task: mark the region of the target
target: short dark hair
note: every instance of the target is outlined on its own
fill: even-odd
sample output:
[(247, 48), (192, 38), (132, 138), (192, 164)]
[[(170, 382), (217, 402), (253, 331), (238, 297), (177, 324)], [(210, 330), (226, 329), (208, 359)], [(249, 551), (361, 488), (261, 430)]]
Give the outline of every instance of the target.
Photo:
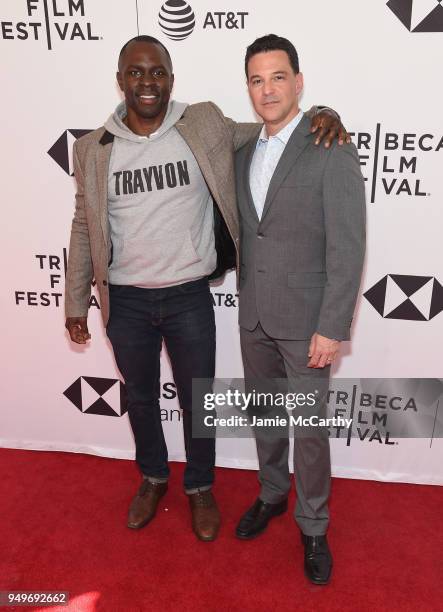
[(258, 38), (251, 44), (247, 48), (245, 58), (245, 71), (247, 79), (248, 77), (248, 64), (251, 57), (259, 53), (277, 50), (281, 50), (287, 53), (291, 66), (295, 74), (299, 73), (299, 60), (297, 52), (293, 44), (288, 39), (272, 34), (268, 34), (268, 35)]
[(144, 42), (158, 45), (162, 47), (166, 54), (169, 59), (172, 69), (172, 60), (169, 52), (167, 48), (163, 44), (163, 43), (154, 37), (147, 35), (139, 35), (127, 41), (123, 46), (120, 51), (118, 59), (118, 65), (120, 68), (120, 62), (126, 48), (130, 43), (135, 42)]

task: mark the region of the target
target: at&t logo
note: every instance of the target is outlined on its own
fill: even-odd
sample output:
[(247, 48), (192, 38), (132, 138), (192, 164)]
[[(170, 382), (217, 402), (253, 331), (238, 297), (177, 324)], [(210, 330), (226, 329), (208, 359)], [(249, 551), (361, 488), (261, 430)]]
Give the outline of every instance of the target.
[[(184, 0), (167, 0), (162, 6), (158, 15), (158, 22), (161, 30), (170, 40), (180, 41), (189, 37), (195, 29), (196, 23), (196, 18), (192, 7)], [(245, 29), (245, 20), (249, 13), (245, 11), (228, 11), (208, 11), (203, 19), (202, 26), (203, 30), (209, 29), (216, 30), (241, 30)]]
[(166, 36), (172, 40), (183, 40), (189, 36), (193, 31), (195, 26), (195, 15), (190, 5), (183, 0), (168, 0), (163, 5), (159, 13), (159, 24), (162, 31)]

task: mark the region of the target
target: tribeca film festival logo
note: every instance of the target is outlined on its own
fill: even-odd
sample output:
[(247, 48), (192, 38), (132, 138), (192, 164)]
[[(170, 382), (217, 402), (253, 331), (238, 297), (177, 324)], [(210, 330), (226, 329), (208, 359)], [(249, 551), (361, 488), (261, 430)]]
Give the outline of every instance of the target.
[[(101, 378), (95, 377), (81, 376), (64, 391), (63, 395), (82, 413), (99, 415), (104, 416), (123, 416), (127, 411), (127, 400), (125, 386), (119, 379)], [(181, 411), (178, 409), (170, 409), (160, 408), (161, 421), (181, 421)], [(162, 385), (161, 398), (168, 400), (174, 400), (177, 396), (176, 385), (172, 382), (167, 382)]]
[[(63, 293), (61, 289), (62, 282), (66, 278), (67, 262), (67, 249), (63, 247), (61, 255), (51, 254), (34, 254), (34, 262), (39, 270), (45, 272), (47, 276), (49, 287), (39, 291), (19, 289), (14, 291), (15, 302), (16, 306), (43, 307), (54, 307), (58, 308), (62, 306)], [(89, 301), (89, 308), (93, 307), (100, 309), (98, 300), (96, 296), (92, 294)], [(95, 278), (90, 285), (94, 288), (96, 284)]]
[(47, 254), (36, 254), (34, 257), (38, 268), (47, 274), (49, 286), (48, 290), (42, 291), (15, 290), (15, 304), (18, 306), (24, 305), (34, 307), (44, 307), (53, 306), (58, 307), (62, 306), (62, 300), (63, 294), (60, 290), (61, 280), (65, 278), (67, 265), (67, 250), (64, 248), (61, 255)]
[(429, 440), (431, 447), (434, 438), (441, 438), (443, 433), (441, 411), (443, 395), (443, 381), (439, 379), (363, 379), (359, 381), (337, 379), (331, 381), (331, 387), (327, 394), (328, 414), (353, 421), (349, 428), (329, 428), (329, 438), (346, 438), (349, 447), (353, 438), (362, 443), (376, 443), (386, 445), (398, 445), (401, 438), (424, 438)]
[[(161, 30), (170, 40), (180, 41), (189, 37), (195, 29), (196, 21), (195, 15), (191, 6), (184, 0), (167, 0), (161, 7), (158, 17), (158, 22)], [(241, 30), (245, 29), (245, 19), (250, 13), (243, 11), (231, 11), (212, 11), (207, 12), (204, 18), (202, 28), (209, 29)]]
[(1, 20), (1, 33), (4, 40), (23, 40), (41, 41), (46, 40), (47, 50), (52, 50), (54, 42), (78, 41), (93, 41), (102, 40), (102, 36), (95, 35), (91, 22), (86, 20), (85, 0), (24, 0), (24, 6), (26, 13), (22, 21)]
[(376, 198), (377, 190), (387, 196), (403, 196), (426, 197), (432, 195), (422, 183), (422, 179), (417, 174), (419, 163), (426, 156), (441, 152), (443, 148), (443, 135), (408, 133), (399, 133), (384, 131), (381, 124), (376, 124), (375, 134), (367, 132), (350, 133), (358, 150), (364, 179), (369, 184), (370, 202), (374, 203)]
[(348, 447), (351, 443), (351, 439), (356, 438), (361, 442), (374, 442), (387, 445), (395, 445), (399, 443), (392, 440), (392, 435), (388, 425), (392, 415), (404, 414), (406, 417), (410, 412), (414, 414), (418, 413), (418, 406), (414, 397), (404, 395), (400, 392), (398, 395), (378, 393), (365, 393), (357, 384), (348, 389), (329, 389), (327, 395), (327, 411), (333, 418), (352, 422), (348, 428), (342, 425), (329, 428), (329, 438), (346, 438)]
[(439, 314), (443, 309), (443, 286), (432, 276), (419, 276), (387, 274), (371, 288), (363, 294), (368, 301), (383, 318), (414, 321), (429, 321)]
[(390, 0), (386, 3), (388, 7), (410, 32), (443, 32), (443, 8), (442, 4), (443, 0)]
[(351, 439), (356, 436), (360, 442), (374, 442), (387, 445), (396, 445), (395, 441), (391, 440), (391, 433), (387, 430), (389, 414), (393, 411), (406, 411), (411, 410), (417, 412), (417, 406), (414, 398), (390, 397), (386, 395), (358, 392), (358, 386), (353, 384), (352, 389), (346, 390), (329, 389), (327, 397), (328, 412), (333, 414), (335, 418), (349, 419), (352, 425), (346, 429), (344, 426), (329, 428), (329, 437), (338, 439), (346, 438), (348, 447), (351, 443)]

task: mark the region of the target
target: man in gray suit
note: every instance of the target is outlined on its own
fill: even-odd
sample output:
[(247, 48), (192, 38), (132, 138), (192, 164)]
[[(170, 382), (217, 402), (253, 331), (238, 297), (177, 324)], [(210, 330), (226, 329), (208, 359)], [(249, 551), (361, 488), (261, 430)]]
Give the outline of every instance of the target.
[[(220, 276), (226, 269), (235, 267), (238, 235), (233, 152), (259, 132), (258, 124), (238, 124), (225, 117), (212, 102), (188, 105), (170, 99), (174, 78), (170, 55), (160, 41), (148, 36), (139, 36), (125, 44), (119, 55), (117, 79), (125, 98), (103, 126), (76, 141), (73, 154), (77, 185), (76, 208), (72, 226), (66, 286), (66, 326), (73, 342), (84, 344), (90, 339), (87, 318), (93, 277), (97, 282), (102, 317), (117, 363), (126, 385), (129, 417), (135, 440), (137, 461), (143, 476), (142, 483), (130, 506), (127, 526), (137, 530), (151, 521), (168, 486), (168, 455), (160, 417), (160, 351), (164, 340), (170, 358), (183, 417), (187, 463), (184, 475), (184, 487), (190, 502), (193, 529), (198, 538), (207, 542), (216, 538), (220, 523), (220, 515), (211, 489), (214, 478), (215, 440), (192, 437), (192, 377), (213, 379), (215, 367), (215, 322), (208, 278)], [(321, 128), (318, 139), (327, 133), (326, 144), (330, 144), (341, 124), (331, 114), (319, 113), (312, 127)], [(339, 137), (344, 140), (347, 134), (340, 128)]]
[[(248, 46), (245, 62), (248, 89), (255, 109), (264, 121), (262, 132), (236, 154), (237, 191), (240, 223), (240, 279), (239, 318), (242, 352), (246, 381), (257, 381), (264, 386), (288, 379), (290, 389), (320, 394), (312, 410), (318, 416), (323, 416), (331, 365), (338, 353), (341, 340), (349, 340), (351, 322), (361, 278), (365, 246), (365, 191), (357, 151), (353, 145), (316, 149), (310, 131), (310, 122), (300, 109), (298, 101), (303, 87), (303, 77), (299, 70), (297, 52), (289, 40), (269, 34)], [(329, 519), (328, 500), (330, 485), (329, 439), (323, 432), (296, 432), (294, 442), (294, 466), (297, 496), (295, 518), (300, 528), (305, 549), (305, 573), (315, 584), (327, 584), (331, 575), (332, 559), (326, 537)], [(263, 531), (271, 518), (286, 511), (290, 480), (288, 465), (289, 440), (255, 426), (261, 488), (259, 497), (238, 523), (236, 534), (239, 538), (250, 539)]]

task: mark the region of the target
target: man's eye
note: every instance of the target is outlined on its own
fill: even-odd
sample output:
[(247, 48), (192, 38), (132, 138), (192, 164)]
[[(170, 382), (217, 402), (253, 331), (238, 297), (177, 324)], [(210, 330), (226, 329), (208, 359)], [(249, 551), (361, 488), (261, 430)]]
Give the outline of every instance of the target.
[(141, 75), (140, 71), (136, 70), (131, 70), (129, 74), (131, 75), (129, 76), (136, 77)]
[(164, 71), (160, 70), (158, 70), (154, 72), (154, 76), (161, 77), (165, 75)]
[(277, 80), (282, 80), (284, 79), (283, 75), (276, 75), (275, 78)]
[(261, 82), (261, 80), (259, 79), (254, 79), (252, 82), (253, 85), (259, 85)]

